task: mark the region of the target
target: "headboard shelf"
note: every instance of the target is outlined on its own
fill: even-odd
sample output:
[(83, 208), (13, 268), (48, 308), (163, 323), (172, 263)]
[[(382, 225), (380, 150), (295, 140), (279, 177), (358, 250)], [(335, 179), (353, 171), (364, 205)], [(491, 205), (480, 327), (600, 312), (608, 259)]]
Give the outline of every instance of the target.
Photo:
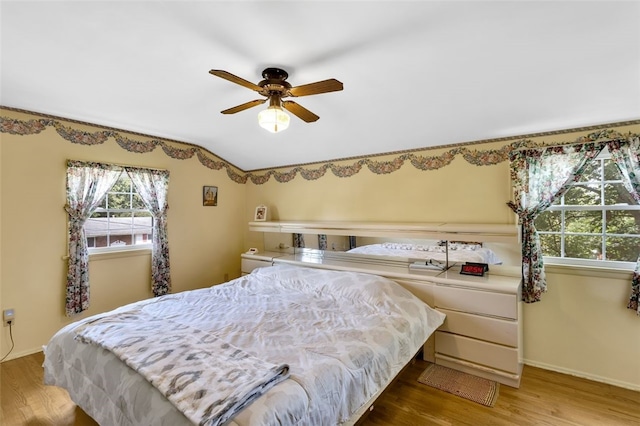
[(374, 237), (405, 238), (433, 239), (505, 243), (517, 243), (519, 239), (518, 227), (514, 224), (485, 224), (451, 223), (436, 222), (432, 223), (397, 222), (370, 222), (348, 221), (257, 221), (248, 223), (250, 231), (265, 232), (310, 234), (342, 235)]

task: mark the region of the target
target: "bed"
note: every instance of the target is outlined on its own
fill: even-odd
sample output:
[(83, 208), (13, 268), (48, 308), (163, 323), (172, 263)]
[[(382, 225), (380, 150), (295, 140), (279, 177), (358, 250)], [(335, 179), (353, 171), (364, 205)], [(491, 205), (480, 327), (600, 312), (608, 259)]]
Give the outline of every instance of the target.
[[(440, 262), (444, 262), (446, 257), (446, 245), (437, 243), (432, 245), (407, 243), (386, 242), (382, 243), (365, 245), (351, 249), (348, 253), (407, 258), (413, 260), (435, 260)], [(491, 249), (484, 247), (481, 243), (467, 242), (449, 242), (448, 253), (449, 262), (452, 263), (476, 262), (496, 265), (502, 264), (502, 260)]]
[[(415, 355), (429, 337), (444, 322), (444, 314), (431, 308), (395, 282), (375, 275), (310, 268), (285, 264), (256, 269), (250, 274), (220, 285), (168, 295), (138, 302), (70, 324), (56, 333), (45, 347), (45, 383), (65, 388), (73, 401), (98, 422), (105, 425), (158, 425), (175, 426), (192, 424), (245, 426), (250, 425), (308, 424), (327, 425), (352, 424), (362, 411)], [(168, 352), (180, 353), (181, 362), (160, 355)], [(232, 395), (224, 400), (220, 388), (231, 388)], [(265, 375), (257, 385), (244, 383)], [(213, 418), (210, 414), (221, 406), (226, 407)], [(238, 389), (246, 389), (245, 395), (237, 396)], [(137, 356), (143, 362), (134, 364)]]

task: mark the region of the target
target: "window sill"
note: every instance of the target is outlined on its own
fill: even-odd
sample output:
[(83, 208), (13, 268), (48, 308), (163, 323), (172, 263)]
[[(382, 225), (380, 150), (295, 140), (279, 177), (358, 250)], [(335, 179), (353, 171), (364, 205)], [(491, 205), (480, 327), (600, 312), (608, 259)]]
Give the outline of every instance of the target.
[(564, 274), (569, 275), (593, 277), (626, 280), (631, 280), (633, 275), (633, 270), (627, 270), (615, 268), (588, 266), (584, 266), (560, 264), (556, 264), (545, 261), (544, 265), (546, 273)]
[(140, 248), (121, 250), (115, 250), (103, 252), (91, 253), (89, 255), (89, 261), (98, 261), (119, 258), (128, 257), (143, 256), (147, 256), (151, 255), (152, 250), (149, 246), (144, 248)]

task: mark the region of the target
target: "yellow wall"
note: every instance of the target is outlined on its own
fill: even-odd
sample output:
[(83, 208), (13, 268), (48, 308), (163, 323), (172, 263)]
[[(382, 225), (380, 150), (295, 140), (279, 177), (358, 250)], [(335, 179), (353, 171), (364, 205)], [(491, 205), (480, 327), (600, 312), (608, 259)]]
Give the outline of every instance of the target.
[[(424, 222), (511, 223), (515, 223), (515, 216), (506, 203), (510, 198), (510, 182), (508, 161), (494, 166), (472, 166), (459, 156), (449, 165), (439, 169), (423, 171), (414, 167), (407, 161), (398, 171), (388, 174), (374, 174), (365, 165), (360, 172), (350, 177), (338, 177), (329, 170), (318, 180), (305, 180), (299, 176), (287, 183), (278, 183), (273, 178), (261, 185), (247, 184), (247, 207), (251, 218), (256, 205), (264, 204), (271, 210), (271, 220), (331, 220)], [(247, 231), (247, 243), (253, 247), (262, 247), (262, 234)], [(374, 161), (386, 161), (396, 156), (375, 157)], [(443, 151), (428, 151), (427, 156), (438, 155)], [(483, 145), (484, 149), (501, 147), (495, 144)], [(353, 164), (356, 160), (339, 162), (342, 166)], [(319, 166), (304, 166), (313, 170)]]
[[(180, 160), (170, 158), (159, 147), (149, 154), (131, 153), (117, 145), (113, 138), (100, 145), (90, 146), (74, 144), (60, 137), (51, 126), (38, 135), (22, 136), (0, 133), (1, 184), (0, 235), (1, 263), (0, 308), (15, 308), (16, 318), (14, 329), (15, 347), (9, 359), (39, 350), (58, 329), (73, 320), (111, 309), (126, 303), (150, 297), (150, 255), (116, 257), (108, 255), (93, 256), (90, 262), (91, 308), (77, 317), (67, 318), (64, 314), (66, 263), (62, 259), (66, 249), (65, 176), (67, 159), (95, 161), (168, 169), (170, 173), (168, 225), (173, 292), (222, 283), (226, 273), (231, 279), (240, 275), (239, 255), (243, 247), (242, 229), (246, 228), (245, 211), (245, 185), (232, 182), (224, 170), (216, 171), (206, 168), (195, 158)], [(205, 184), (219, 187), (218, 207), (202, 207), (202, 188)], [(8, 326), (0, 330), (2, 338), (1, 353), (5, 354), (10, 348)], [(40, 117), (2, 110), (2, 116), (26, 120)], [(102, 129), (87, 128), (91, 133)], [(138, 135), (132, 139), (145, 140)]]
[[(158, 148), (150, 154), (133, 154), (119, 147), (113, 139), (96, 146), (77, 145), (64, 140), (50, 127), (39, 135), (21, 136), (0, 133), (0, 260), (0, 307), (16, 309), (15, 348), (11, 358), (39, 350), (59, 328), (73, 320), (150, 296), (149, 256), (93, 257), (90, 264), (91, 308), (77, 318), (64, 317), (64, 308), (66, 216), (62, 208), (65, 202), (65, 162), (68, 158), (165, 168), (171, 171), (169, 202), (169, 229), (173, 290), (178, 291), (211, 285), (239, 275), (239, 253), (251, 247), (262, 247), (263, 235), (248, 231), (247, 225), (259, 203), (268, 206), (273, 220), (342, 220), (426, 222), (515, 223), (515, 216), (505, 204), (511, 197), (508, 161), (492, 166), (474, 166), (458, 155), (451, 164), (438, 170), (420, 171), (407, 162), (399, 171), (379, 176), (364, 167), (356, 175), (346, 178), (336, 177), (330, 170), (318, 180), (305, 180), (300, 176), (287, 183), (279, 183), (273, 178), (261, 185), (250, 183), (243, 185), (232, 182), (224, 170), (214, 171), (202, 166), (195, 157), (187, 160), (171, 159)], [(548, 273), (549, 290), (542, 302), (524, 306), (524, 359), (528, 363), (640, 390), (640, 318), (625, 307), (630, 288), (630, 274), (573, 275), (565, 269), (549, 268)], [(219, 206), (202, 207), (201, 197), (202, 185), (219, 186)], [(589, 131), (533, 139), (552, 143), (573, 141)], [(511, 141), (469, 146), (478, 150), (498, 149)], [(25, 120), (39, 117), (3, 110), (1, 115)], [(2, 327), (2, 355), (9, 349), (8, 328)], [(640, 125), (616, 128), (621, 132), (640, 133)], [(434, 157), (448, 149), (425, 151), (417, 154)], [(371, 158), (377, 161), (393, 159), (399, 155)], [(358, 160), (348, 160), (336, 164), (349, 165)], [(310, 165), (303, 168), (316, 169), (321, 165)]]
[(633, 389), (640, 390), (640, 318), (631, 310), (625, 309), (630, 293), (631, 273), (613, 273), (603, 274), (593, 271), (585, 275), (568, 274), (566, 269), (551, 266), (547, 268), (548, 292), (544, 294), (542, 302), (525, 305), (524, 316), (525, 360), (528, 364), (581, 376)]

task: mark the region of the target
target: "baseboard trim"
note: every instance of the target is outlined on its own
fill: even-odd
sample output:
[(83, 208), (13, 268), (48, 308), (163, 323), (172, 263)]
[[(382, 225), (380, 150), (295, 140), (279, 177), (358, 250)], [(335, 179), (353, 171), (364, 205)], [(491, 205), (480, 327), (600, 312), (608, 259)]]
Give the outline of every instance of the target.
[(640, 391), (640, 384), (632, 383), (623, 381), (615, 380), (605, 377), (574, 370), (560, 367), (554, 365), (528, 360), (524, 359), (524, 364), (526, 365), (556, 372), (582, 378), (615, 386), (628, 389), (635, 391)]
[(3, 362), (3, 363), (8, 361), (26, 356), (34, 354), (39, 352), (43, 352), (43, 347), (38, 347), (40, 348), (35, 348), (28, 350), (23, 351), (14, 353), (11, 353)]

